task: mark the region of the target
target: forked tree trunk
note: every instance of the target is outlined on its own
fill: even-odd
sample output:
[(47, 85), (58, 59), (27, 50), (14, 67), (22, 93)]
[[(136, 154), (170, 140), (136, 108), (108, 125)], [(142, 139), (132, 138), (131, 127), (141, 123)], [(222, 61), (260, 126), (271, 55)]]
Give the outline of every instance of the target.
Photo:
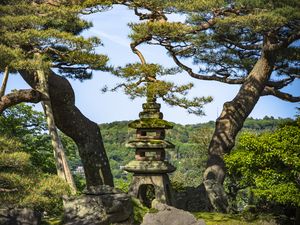
[(37, 76), (39, 84), (39, 88), (38, 90), (42, 93), (43, 97), (43, 101), (42, 103), (44, 110), (45, 114), (52, 145), (54, 154), (57, 171), (58, 176), (64, 180), (69, 184), (72, 194), (76, 194), (76, 185), (75, 185), (71, 171), (68, 165), (67, 158), (65, 154), (64, 148), (63, 146), (56, 127), (49, 95), (48, 84), (48, 75), (42, 70), (37, 70)]
[(244, 122), (255, 106), (261, 95), (266, 83), (269, 79), (273, 69), (275, 58), (270, 54), (263, 54), (257, 62), (241, 87), (238, 93), (233, 100), (225, 103), (220, 116), (216, 121), (215, 130), (208, 149), (209, 157), (204, 175), (204, 184), (209, 198), (212, 205), (216, 211), (224, 212), (228, 212), (228, 201), (223, 186), (226, 171), (223, 158), (224, 154), (229, 153), (235, 144), (235, 138), (242, 127)]
[[(73, 89), (67, 79), (56, 74), (49, 70), (50, 75), (48, 80), (50, 97), (54, 117), (57, 127), (65, 134), (73, 139), (78, 147), (79, 152), (84, 169), (87, 185), (87, 187), (100, 185), (104, 184), (113, 186), (113, 178), (108, 160), (103, 143), (101, 134), (98, 125), (85, 117), (75, 105), (75, 97)], [(24, 80), (35, 90), (37, 86), (37, 83), (32, 73), (28, 71), (19, 71)], [(100, 102), (98, 107), (103, 107)]]

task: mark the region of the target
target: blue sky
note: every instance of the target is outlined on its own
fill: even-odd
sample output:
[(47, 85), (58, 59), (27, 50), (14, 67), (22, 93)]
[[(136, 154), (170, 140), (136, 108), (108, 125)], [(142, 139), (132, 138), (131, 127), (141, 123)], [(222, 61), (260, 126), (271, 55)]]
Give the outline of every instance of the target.
[[(84, 82), (70, 81), (76, 93), (76, 105), (88, 118), (98, 123), (105, 123), (114, 121), (131, 120), (138, 118), (138, 114), (141, 110), (141, 105), (145, 99), (136, 99), (132, 101), (120, 91), (118, 92), (101, 94), (101, 88), (106, 85), (112, 87), (116, 84), (121, 81), (108, 73), (100, 72), (94, 72), (93, 79)], [(128, 35), (130, 31), (127, 25), (128, 22), (138, 21), (132, 11), (128, 10), (124, 7), (118, 6), (111, 10), (84, 17), (88, 20), (93, 22), (94, 26), (90, 29), (82, 34), (86, 37), (91, 36), (95, 36), (100, 37), (104, 45), (103, 47), (99, 47), (97, 51), (108, 55), (110, 59), (109, 63), (113, 65), (124, 65), (128, 63), (138, 62), (138, 58), (131, 51), (129, 46), (130, 42)], [(178, 107), (170, 107), (162, 103), (162, 108), (161, 110), (164, 114), (164, 118), (170, 121), (183, 124), (192, 124), (215, 120), (222, 109), (224, 102), (229, 101), (235, 96), (240, 86), (228, 85), (216, 82), (197, 80), (190, 78), (187, 74), (183, 73), (176, 76), (174, 81), (178, 82), (179, 84), (193, 82), (195, 86), (190, 93), (189, 97), (204, 96), (213, 96), (214, 100), (212, 103), (208, 104), (204, 108), (206, 115), (201, 117), (189, 114), (185, 110)], [(296, 107), (300, 107), (300, 103), (291, 103), (285, 102), (274, 97), (262, 97), (257, 104), (250, 116), (256, 118), (263, 118), (265, 115), (284, 118), (289, 117), (293, 117), (297, 112)], [(174, 66), (173, 61), (167, 55), (163, 48), (156, 46), (145, 46), (138, 47), (143, 53), (148, 63), (159, 63), (165, 66)], [(19, 76), (15, 75), (10, 77), (8, 86), (8, 90), (28, 87)], [(285, 89), (296, 95), (300, 95), (300, 82), (296, 82)], [(42, 108), (37, 105), (37, 109)]]

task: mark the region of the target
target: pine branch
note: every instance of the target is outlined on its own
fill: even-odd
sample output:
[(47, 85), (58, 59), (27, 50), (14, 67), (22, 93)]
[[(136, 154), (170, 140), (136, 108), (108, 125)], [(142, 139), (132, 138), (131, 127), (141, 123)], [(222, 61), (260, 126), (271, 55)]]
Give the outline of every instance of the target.
[(263, 90), (262, 96), (272, 95), (282, 100), (290, 102), (300, 102), (300, 96), (294, 96), (288, 93), (282, 92), (278, 90), (273, 87), (267, 87), (269, 86), (265, 87), (264, 92)]
[(281, 88), (285, 87), (291, 83), (295, 80), (295, 77), (288, 77), (288, 78), (280, 80), (281, 81), (269, 81), (267, 82), (267, 86), (274, 88), (278, 90), (279, 89), (283, 89)]
[(233, 79), (229, 78), (230, 74), (224, 75), (221, 77), (216, 75), (212, 75), (212, 76), (194, 73), (192, 69), (181, 62), (177, 56), (175, 50), (174, 52), (172, 46), (165, 46), (166, 48), (169, 52), (174, 61), (178, 66), (184, 70), (192, 77), (196, 79), (205, 80), (211, 80), (229, 84), (241, 84), (244, 82), (244, 78), (239, 78)]
[(260, 50), (262, 46), (260, 43), (259, 45), (251, 43), (250, 45), (245, 45), (240, 42), (241, 41), (237, 42), (236, 42), (228, 38), (224, 37), (224, 39), (222, 36), (221, 38), (223, 41), (228, 43), (240, 49), (245, 50)]
[(134, 7), (134, 11), (135, 15), (137, 15), (138, 16), (140, 20), (145, 20), (156, 21), (160, 20), (158, 21), (166, 21), (167, 19), (167, 18), (162, 11), (152, 10), (149, 8), (148, 10), (152, 11), (150, 12), (152, 13), (143, 13), (139, 12), (137, 7)]
[(17, 188), (9, 189), (4, 188), (0, 188), (0, 194), (2, 192), (3, 193), (16, 192), (19, 190)]
[(281, 49), (286, 48), (296, 41), (300, 39), (300, 31), (297, 31), (297, 32), (290, 35), (284, 39), (280, 42), (276, 44), (271, 44), (270, 46), (270, 50), (277, 50)]
[(137, 48), (137, 46), (145, 42), (150, 41), (152, 37), (150, 36), (148, 36), (138, 41), (135, 41), (130, 44), (130, 46), (133, 52), (134, 53), (138, 56), (140, 60), (142, 65), (146, 64), (146, 61), (143, 55)]
[(0, 115), (6, 109), (10, 107), (18, 104), (23, 102), (36, 103), (40, 102), (42, 99), (42, 94), (39, 92), (35, 90), (31, 89), (26, 89), (21, 90), (18, 90), (3, 96), (0, 101)]

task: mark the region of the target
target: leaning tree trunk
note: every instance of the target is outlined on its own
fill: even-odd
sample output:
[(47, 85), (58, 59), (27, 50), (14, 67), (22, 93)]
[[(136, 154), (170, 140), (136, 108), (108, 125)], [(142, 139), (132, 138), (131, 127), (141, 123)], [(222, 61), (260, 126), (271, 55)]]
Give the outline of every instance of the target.
[[(56, 127), (52, 108), (49, 94), (48, 81), (48, 74), (44, 72), (45, 71), (41, 69), (36, 71), (38, 82), (38, 88), (40, 92), (43, 96), (43, 100), (42, 104), (44, 109), (45, 114), (52, 145), (55, 159), (56, 167), (58, 176), (64, 180), (69, 184), (72, 194), (76, 194), (76, 186), (74, 182), (72, 174), (68, 164), (64, 149)], [(40, 58), (40, 57), (37, 53), (37, 57)]]
[(9, 74), (9, 69), (7, 65), (5, 68), (3, 79), (2, 86), (0, 88), (0, 100), (1, 98), (2, 97), (3, 97), (5, 93), (8, 80)]
[(241, 87), (238, 93), (233, 100), (224, 104), (221, 114), (216, 121), (215, 130), (208, 149), (209, 156), (206, 169), (204, 173), (204, 184), (209, 198), (212, 205), (216, 211), (224, 212), (228, 212), (228, 201), (223, 186), (225, 175), (225, 164), (223, 158), (224, 154), (229, 153), (234, 145), (236, 136), (242, 127), (244, 122), (253, 109), (259, 99), (266, 84), (269, 79), (273, 69), (274, 61), (274, 57), (270, 54), (262, 54), (261, 58), (259, 59)]
[[(65, 134), (73, 139), (78, 147), (80, 157), (83, 165), (87, 183), (87, 187), (105, 184), (113, 186), (113, 177), (110, 168), (108, 158), (105, 151), (100, 130), (97, 124), (85, 117), (75, 105), (75, 97), (74, 92), (69, 82), (66, 78), (57, 75), (53, 72), (49, 71), (51, 74), (48, 81), (51, 103), (56, 126)], [(28, 71), (20, 71), (20, 73), (23, 78), (33, 89), (37, 89), (37, 82), (34, 78), (34, 75)], [(102, 107), (100, 103), (98, 107)]]

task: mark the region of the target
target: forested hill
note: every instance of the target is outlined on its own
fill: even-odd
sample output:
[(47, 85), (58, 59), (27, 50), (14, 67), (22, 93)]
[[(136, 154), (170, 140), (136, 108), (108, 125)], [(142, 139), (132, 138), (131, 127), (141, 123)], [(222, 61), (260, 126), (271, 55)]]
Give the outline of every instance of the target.
[[(174, 124), (174, 128), (167, 131), (166, 139), (172, 142), (176, 147), (172, 150), (167, 150), (168, 157), (177, 168), (176, 174), (178, 175), (178, 178), (191, 177), (197, 177), (201, 180), (201, 176), (194, 176), (193, 173), (198, 174), (203, 170), (207, 159), (207, 147), (214, 129), (214, 120), (206, 123), (187, 125)], [(129, 129), (128, 126), (129, 121), (119, 121), (110, 123), (100, 124), (102, 134), (106, 150), (110, 159), (111, 168), (115, 178), (119, 178), (128, 176), (119, 168), (134, 158), (134, 150), (125, 148), (125, 143), (132, 138), (135, 132), (133, 129)], [(276, 119), (272, 117), (265, 117), (262, 119), (256, 119), (250, 118), (246, 120), (243, 130), (259, 133), (268, 130), (272, 130), (286, 122), (291, 121), (291, 119)], [(199, 184), (200, 180), (193, 179), (194, 184)], [(194, 185), (193, 183), (188, 185)]]
[[(134, 131), (128, 129), (128, 123), (131, 121), (116, 121), (116, 122), (100, 124), (101, 129), (104, 140), (108, 143), (122, 143), (126, 142), (131, 135), (133, 135)], [(195, 131), (201, 128), (213, 129), (215, 122), (210, 120), (209, 122), (196, 124), (183, 125), (174, 123), (174, 128), (168, 131), (168, 135), (167, 138), (172, 141), (179, 142), (183, 142), (183, 143), (191, 141), (191, 137), (194, 135)], [(277, 118), (265, 116), (263, 119), (258, 119), (250, 118), (246, 119), (245, 124), (244, 122), (243, 130), (247, 130), (255, 132), (260, 132), (268, 130), (273, 130), (280, 125), (293, 120), (289, 118)]]

